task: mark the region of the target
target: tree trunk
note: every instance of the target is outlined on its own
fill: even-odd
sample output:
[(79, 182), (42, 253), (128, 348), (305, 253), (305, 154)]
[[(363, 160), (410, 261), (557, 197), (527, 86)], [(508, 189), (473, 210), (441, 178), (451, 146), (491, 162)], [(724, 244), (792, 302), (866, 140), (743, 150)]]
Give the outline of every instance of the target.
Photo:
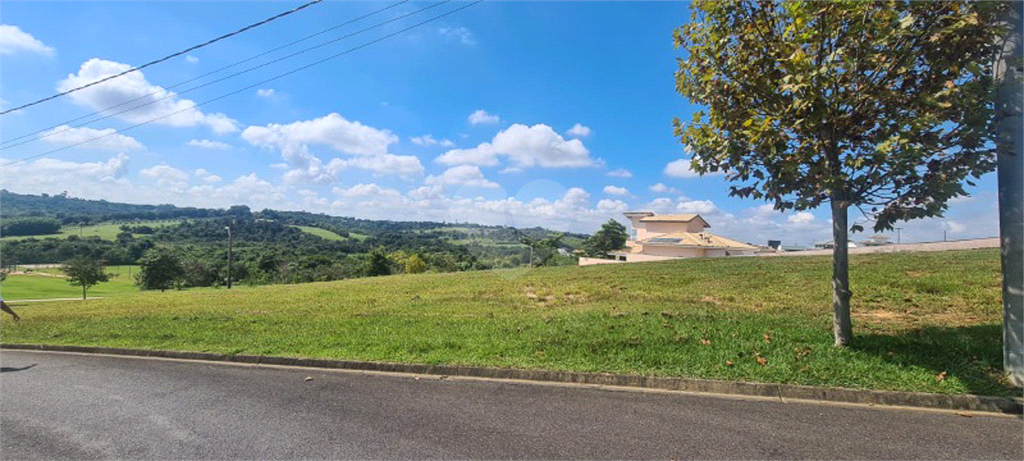
[(852, 293), (849, 288), (848, 267), (848, 204), (834, 199), (831, 203), (833, 227), (833, 275), (832, 279), (834, 316), (834, 334), (836, 347), (844, 347), (850, 344), (852, 336), (852, 330), (850, 310), (850, 300)]
[(83, 300), (86, 300), (86, 284), (84, 283), (82, 284), (83, 292)]

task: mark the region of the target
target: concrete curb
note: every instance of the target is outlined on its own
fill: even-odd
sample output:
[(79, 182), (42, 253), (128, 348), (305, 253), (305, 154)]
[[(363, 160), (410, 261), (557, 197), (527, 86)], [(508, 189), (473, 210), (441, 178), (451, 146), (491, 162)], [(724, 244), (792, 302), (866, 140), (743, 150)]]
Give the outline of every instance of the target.
[(455, 376), (630, 387), (702, 393), (711, 393), (874, 405), (917, 407), (936, 409), (1021, 414), (1024, 409), (1024, 400), (978, 395), (951, 395), (926, 393), (827, 388), (782, 384), (741, 382), (684, 378), (558, 371), (491, 368), (484, 367), (413, 364), (270, 356), (236, 355), (200, 352), (131, 349), (88, 346), (71, 346), (5, 343), (0, 345), (1, 349), (87, 353), (273, 365)]

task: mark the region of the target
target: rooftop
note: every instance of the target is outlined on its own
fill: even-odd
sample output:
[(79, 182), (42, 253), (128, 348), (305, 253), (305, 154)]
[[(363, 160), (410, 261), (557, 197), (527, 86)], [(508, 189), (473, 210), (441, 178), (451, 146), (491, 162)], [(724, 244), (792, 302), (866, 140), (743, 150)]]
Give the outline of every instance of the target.
[(655, 245), (697, 247), (720, 248), (749, 249), (756, 249), (756, 247), (730, 239), (705, 232), (698, 233), (682, 232), (665, 234), (640, 242), (645, 245)]

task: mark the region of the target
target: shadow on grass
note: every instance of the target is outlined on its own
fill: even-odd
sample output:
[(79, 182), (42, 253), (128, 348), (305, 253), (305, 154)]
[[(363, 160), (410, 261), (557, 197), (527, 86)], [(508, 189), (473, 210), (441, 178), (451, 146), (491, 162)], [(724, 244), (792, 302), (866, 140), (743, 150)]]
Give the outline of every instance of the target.
[(929, 326), (903, 333), (857, 335), (853, 342), (852, 349), (877, 356), (890, 363), (908, 367), (921, 367), (929, 370), (938, 378), (959, 380), (972, 394), (1020, 397), (1021, 389), (1013, 387), (1002, 371), (1002, 325), (998, 324), (953, 327)]

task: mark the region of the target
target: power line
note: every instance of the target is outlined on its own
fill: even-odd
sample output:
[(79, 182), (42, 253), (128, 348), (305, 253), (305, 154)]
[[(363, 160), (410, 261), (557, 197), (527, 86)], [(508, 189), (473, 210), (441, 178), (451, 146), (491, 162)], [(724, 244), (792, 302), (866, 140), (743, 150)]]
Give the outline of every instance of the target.
[[(170, 98), (197, 90), (246, 73), (277, 63), (371, 30), (441, 5), (452, 0), (443, 0), (436, 3), (412, 12), (391, 19), (357, 31), (284, 56), (225, 76), (187, 89), (176, 93), (168, 92), (162, 97), (116, 112), (38, 137), (11, 144), (13, 142), (62, 126), (68, 122), (58, 124), (2, 142), (2, 148), (7, 149), (55, 135), (145, 107)], [(203, 75), (172, 86), (167, 88), (174, 88), (239, 64), (321, 34), (329, 30), (342, 27), (339, 25), (332, 28), (291, 43), (260, 54), (221, 68)], [(147, 95), (143, 95), (85, 116), (79, 117), (71, 120), (72, 122), (93, 116), (118, 107), (161, 93), (161, 91), (156, 91)], [(408, 1), (403, 1), (348, 22), (352, 22)]]
[(236, 90), (177, 111), (167, 114), (95, 137), (59, 148), (5, 163), (0, 166), (6, 166), (45, 156), (117, 134), (190, 110), (243, 92), (267, 83), (304, 70), (382, 41), (423, 25), (450, 15), (480, 3), (485, 0), (477, 0), (468, 4), (436, 16), (413, 25), (362, 44), (344, 51), (310, 63)]
[(308, 7), (321, 2), (323, 0), (314, 0), (289, 10), (281, 13), (258, 22), (249, 25), (237, 30), (188, 48), (124, 71), (86, 84), (81, 86), (57, 93), (53, 95), (6, 110), (0, 111), (0, 115), (2, 115), (42, 103), (95, 85), (142, 69), (157, 64), (236, 35), (268, 23), (280, 18), (297, 12)]

